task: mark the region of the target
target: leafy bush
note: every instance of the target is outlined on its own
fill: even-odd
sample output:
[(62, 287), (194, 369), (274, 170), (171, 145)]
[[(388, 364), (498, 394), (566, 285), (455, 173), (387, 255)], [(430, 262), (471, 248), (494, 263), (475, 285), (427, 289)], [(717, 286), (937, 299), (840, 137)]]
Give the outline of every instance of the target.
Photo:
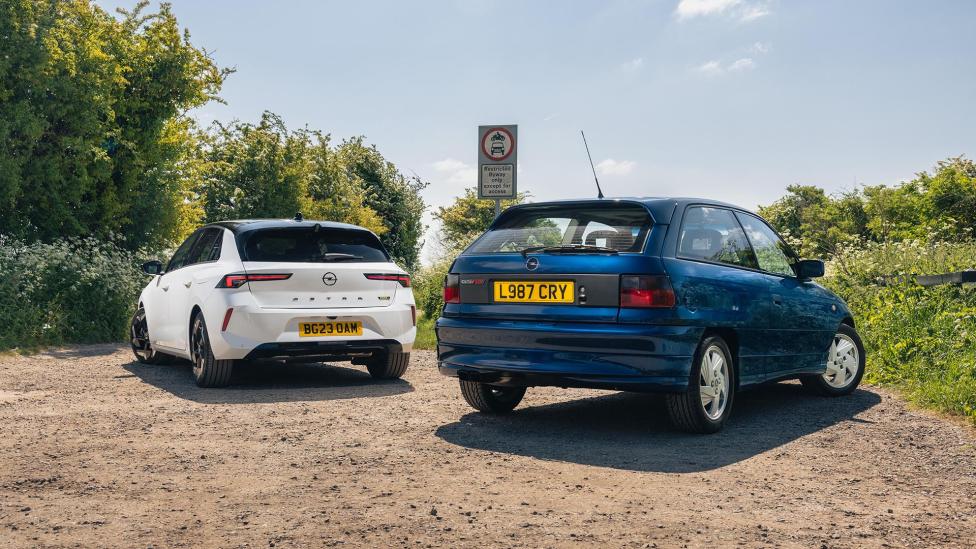
[(946, 412), (964, 414), (976, 423), (976, 290), (952, 286), (922, 287), (913, 282), (914, 275), (946, 273), (976, 267), (976, 242), (958, 243), (905, 241), (896, 243), (870, 243), (844, 248), (829, 265), (825, 283), (845, 299), (851, 308), (866, 347), (868, 363), (865, 380), (871, 383), (896, 387), (917, 403)]
[(443, 304), (443, 281), (454, 259), (440, 259), (429, 266), (422, 267), (416, 274), (413, 279), (414, 296), (418, 307), (422, 312), (425, 318), (432, 319), (439, 317)]
[(127, 251), (113, 244), (90, 239), (58, 241), (50, 244), (27, 244), (8, 238), (0, 237), (0, 350), (72, 343), (88, 343), (126, 340), (128, 323), (139, 293), (146, 282), (138, 267), (140, 262), (136, 253)]

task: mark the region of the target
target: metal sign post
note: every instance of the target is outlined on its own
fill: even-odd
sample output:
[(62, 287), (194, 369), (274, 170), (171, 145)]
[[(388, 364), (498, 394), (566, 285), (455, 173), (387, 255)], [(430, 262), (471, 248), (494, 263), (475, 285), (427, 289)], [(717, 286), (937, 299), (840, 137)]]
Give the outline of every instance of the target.
[(478, 127), (478, 199), (491, 199), (495, 201), (495, 216), (499, 216), (502, 199), (514, 199), (517, 194), (517, 125), (491, 125)]

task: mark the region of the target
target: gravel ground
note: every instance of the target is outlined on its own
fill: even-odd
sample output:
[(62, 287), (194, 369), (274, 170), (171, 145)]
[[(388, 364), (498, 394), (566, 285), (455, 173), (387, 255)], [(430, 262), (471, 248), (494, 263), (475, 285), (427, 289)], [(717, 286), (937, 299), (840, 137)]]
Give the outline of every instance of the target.
[(437, 374), (432, 352), (416, 352), (404, 381), (375, 382), (360, 368), (347, 366), (254, 364), (238, 370), (231, 389), (197, 389), (186, 366), (145, 366), (133, 362), (127, 348), (85, 345), (28, 357), (0, 356), (0, 545), (24, 547), (67, 546), (395, 546), (664, 547), (735, 546), (826, 547), (976, 547), (976, 437), (974, 430), (913, 410), (887, 392), (869, 387), (841, 400), (808, 396), (795, 382), (774, 385), (743, 394), (724, 433), (695, 437), (670, 431), (658, 397), (596, 391), (532, 389), (514, 415), (490, 418), (473, 413), (461, 399), (456, 382)]

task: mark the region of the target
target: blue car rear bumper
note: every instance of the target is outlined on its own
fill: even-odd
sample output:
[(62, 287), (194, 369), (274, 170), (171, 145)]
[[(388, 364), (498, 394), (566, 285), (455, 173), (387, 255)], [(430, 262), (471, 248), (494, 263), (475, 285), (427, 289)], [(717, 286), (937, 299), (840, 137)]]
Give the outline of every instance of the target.
[(437, 322), (439, 370), (445, 375), (500, 385), (586, 387), (655, 392), (680, 392), (688, 387), (692, 358), (702, 334), (700, 327), (629, 324), (481, 320), (441, 317)]

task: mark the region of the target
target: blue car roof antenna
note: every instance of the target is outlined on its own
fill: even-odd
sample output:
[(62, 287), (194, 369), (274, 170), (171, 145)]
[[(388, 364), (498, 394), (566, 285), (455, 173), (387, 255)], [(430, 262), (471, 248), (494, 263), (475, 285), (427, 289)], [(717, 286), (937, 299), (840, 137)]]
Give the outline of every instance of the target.
[(603, 200), (604, 196), (602, 190), (600, 186), (590, 152), (586, 141), (584, 132), (581, 129), (581, 134), (591, 167), (594, 177), (598, 192), (598, 198)]

